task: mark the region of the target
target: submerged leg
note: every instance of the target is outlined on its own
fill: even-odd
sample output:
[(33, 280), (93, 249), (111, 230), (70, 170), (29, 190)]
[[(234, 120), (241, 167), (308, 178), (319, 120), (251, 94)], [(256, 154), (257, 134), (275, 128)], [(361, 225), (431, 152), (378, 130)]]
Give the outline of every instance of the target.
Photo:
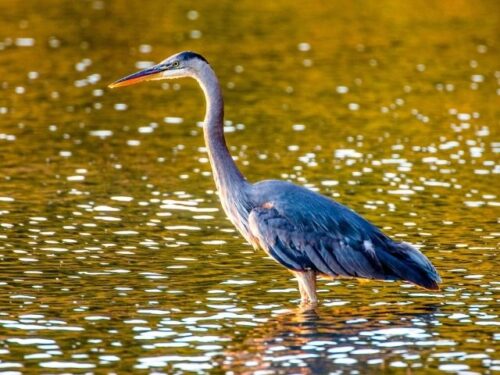
[(299, 289), (301, 296), (301, 304), (317, 304), (316, 289), (316, 275), (314, 271), (306, 271), (302, 272), (298, 271), (295, 271), (294, 274), (298, 282)]

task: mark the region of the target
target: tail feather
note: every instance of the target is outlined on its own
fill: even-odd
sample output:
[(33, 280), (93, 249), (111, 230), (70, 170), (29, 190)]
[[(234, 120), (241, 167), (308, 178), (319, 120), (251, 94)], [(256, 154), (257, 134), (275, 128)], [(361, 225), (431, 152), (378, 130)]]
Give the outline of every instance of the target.
[(385, 251), (378, 252), (377, 255), (383, 266), (387, 268), (397, 277), (415, 284), (430, 290), (439, 290), (439, 284), (441, 280), (435, 268), (427, 258), (420, 251), (406, 243), (392, 243), (387, 246)]

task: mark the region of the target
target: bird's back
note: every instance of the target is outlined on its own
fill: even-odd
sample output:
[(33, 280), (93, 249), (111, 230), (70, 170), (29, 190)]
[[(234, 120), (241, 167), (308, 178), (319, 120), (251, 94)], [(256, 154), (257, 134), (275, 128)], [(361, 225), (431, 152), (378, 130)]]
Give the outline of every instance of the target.
[(386, 237), (378, 228), (349, 208), (333, 200), (306, 188), (287, 182), (276, 180), (266, 180), (253, 185), (252, 198), (257, 207), (269, 202), (278, 207), (282, 210), (287, 213), (287, 217), (291, 220), (301, 229), (309, 231), (340, 231), (349, 239), (354, 240), (369, 237)]

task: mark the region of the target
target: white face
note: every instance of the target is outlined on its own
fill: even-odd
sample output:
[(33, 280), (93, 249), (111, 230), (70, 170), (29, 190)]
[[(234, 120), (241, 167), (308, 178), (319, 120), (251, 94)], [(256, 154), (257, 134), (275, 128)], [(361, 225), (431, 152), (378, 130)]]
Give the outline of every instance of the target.
[[(158, 79), (174, 79), (183, 77), (187, 77), (191, 76), (190, 69), (185, 62), (183, 63), (178, 60), (174, 60), (169, 62), (167, 58), (167, 62), (163, 63), (166, 68), (161, 73)], [(157, 65), (163, 65), (161, 63)]]
[(177, 54), (166, 59), (156, 66), (163, 66), (166, 68), (162, 73), (162, 78), (158, 79), (172, 79), (184, 77), (190, 77), (194, 76), (195, 72), (200, 70), (204, 64), (201, 60), (196, 59), (192, 58), (187, 60), (182, 58), (182, 54)]

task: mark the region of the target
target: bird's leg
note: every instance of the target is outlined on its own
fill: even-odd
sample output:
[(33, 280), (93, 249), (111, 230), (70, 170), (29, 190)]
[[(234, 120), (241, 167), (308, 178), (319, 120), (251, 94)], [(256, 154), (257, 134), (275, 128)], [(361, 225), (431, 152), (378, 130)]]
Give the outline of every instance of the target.
[(300, 306), (304, 306), (308, 304), (309, 300), (308, 301), (308, 296), (304, 288), (303, 284), (300, 279), (296, 279), (298, 280), (298, 284), (299, 290), (301, 297)]
[(297, 271), (293, 272), (298, 282), (300, 294), (301, 294), (301, 304), (317, 304), (316, 289), (316, 275), (314, 271), (308, 270), (310, 271)]

